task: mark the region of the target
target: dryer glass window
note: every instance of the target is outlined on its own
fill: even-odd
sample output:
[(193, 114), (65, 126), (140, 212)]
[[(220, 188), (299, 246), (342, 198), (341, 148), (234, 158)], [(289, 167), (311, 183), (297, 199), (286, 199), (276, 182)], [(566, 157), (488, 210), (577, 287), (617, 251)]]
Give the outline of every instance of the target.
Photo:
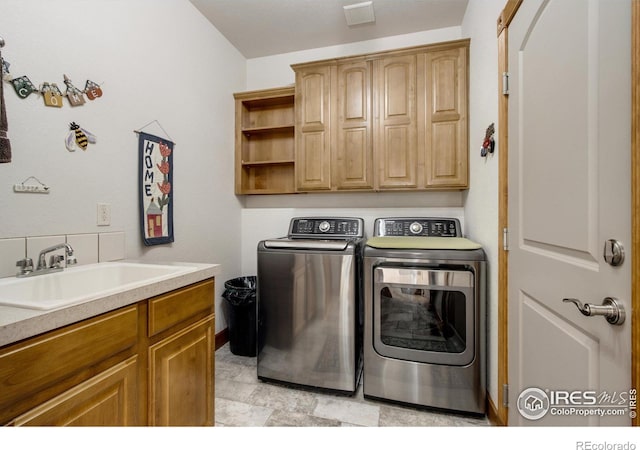
[(475, 344), (474, 331), (473, 272), (465, 270), (457, 270), (450, 268), (427, 268), (399, 266), (387, 266), (374, 268), (373, 325), (373, 344), (377, 353), (383, 356), (411, 361), (441, 364), (464, 365), (473, 361)]
[(460, 353), (465, 350), (467, 341), (466, 330), (466, 298), (464, 292), (453, 290), (430, 289), (421, 287), (393, 286), (385, 286), (380, 291), (380, 339), (382, 343), (389, 346), (415, 350), (452, 353)]

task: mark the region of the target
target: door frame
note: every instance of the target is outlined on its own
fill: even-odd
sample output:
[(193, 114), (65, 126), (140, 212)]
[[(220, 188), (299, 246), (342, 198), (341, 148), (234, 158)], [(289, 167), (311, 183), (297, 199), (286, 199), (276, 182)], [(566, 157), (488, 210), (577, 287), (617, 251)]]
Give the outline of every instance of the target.
[[(631, 314), (632, 324), (631, 337), (632, 341), (631, 388), (640, 389), (640, 0), (631, 0), (632, 7), (631, 62), (631, 135), (631, 219), (632, 223), (631, 262), (632, 283)], [(508, 27), (523, 0), (508, 0), (497, 21), (498, 63), (498, 140), (500, 147), (498, 154), (499, 175), (498, 184), (498, 242), (504, 244), (504, 231), (508, 229), (508, 94), (503, 94), (503, 73), (508, 72)], [(508, 389), (502, 388), (509, 385), (508, 378), (508, 249), (503, 245), (499, 245), (498, 254), (498, 383), (498, 405), (490, 404), (490, 420), (497, 425), (508, 425)], [(636, 418), (631, 420), (634, 427), (640, 425), (640, 419)]]

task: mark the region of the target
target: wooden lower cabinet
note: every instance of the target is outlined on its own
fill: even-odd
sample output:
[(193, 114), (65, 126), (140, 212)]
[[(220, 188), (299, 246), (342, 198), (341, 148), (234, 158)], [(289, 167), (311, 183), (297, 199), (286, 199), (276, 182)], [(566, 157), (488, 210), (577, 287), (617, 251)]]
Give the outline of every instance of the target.
[(137, 412), (137, 358), (135, 356), (107, 370), (17, 418), (13, 421), (12, 425), (17, 426), (131, 426), (140, 425)]
[(214, 279), (209, 279), (13, 344), (0, 348), (0, 425), (73, 426), (116, 426), (145, 425), (199, 426), (214, 425)]
[(150, 399), (149, 417), (150, 425), (173, 426), (212, 426), (214, 419), (214, 317), (210, 316), (184, 330), (165, 339), (150, 347), (149, 352), (149, 385)]
[(132, 305), (4, 347), (0, 349), (0, 424), (5, 424), (27, 412), (32, 411), (50, 400), (67, 394), (70, 390), (137, 354), (137, 347), (140, 309), (138, 305)]

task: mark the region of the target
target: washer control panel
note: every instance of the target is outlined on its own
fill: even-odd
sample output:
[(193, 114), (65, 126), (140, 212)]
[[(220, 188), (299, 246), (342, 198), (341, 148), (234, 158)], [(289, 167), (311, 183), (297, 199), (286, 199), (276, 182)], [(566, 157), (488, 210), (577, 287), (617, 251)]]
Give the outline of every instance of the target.
[(374, 236), (406, 236), (429, 237), (462, 237), (461, 229), (459, 220), (454, 218), (380, 218), (375, 220), (374, 229)]
[(321, 217), (300, 217), (291, 219), (288, 237), (293, 238), (333, 239), (358, 238), (364, 236), (364, 226), (363, 219), (359, 218), (343, 218)]

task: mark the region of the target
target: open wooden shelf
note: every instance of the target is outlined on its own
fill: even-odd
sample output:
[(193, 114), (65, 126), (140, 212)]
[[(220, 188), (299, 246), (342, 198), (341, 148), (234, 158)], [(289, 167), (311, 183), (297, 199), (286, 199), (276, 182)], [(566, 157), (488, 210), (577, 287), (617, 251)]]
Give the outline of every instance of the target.
[(292, 123), (291, 125), (273, 126), (260, 127), (250, 128), (243, 128), (242, 131), (246, 136), (250, 136), (256, 134), (270, 134), (278, 132), (294, 132), (294, 126)]
[(244, 161), (242, 162), (242, 166), (249, 167), (253, 166), (270, 165), (291, 165), (295, 163), (295, 161), (293, 160), (266, 160), (264, 161)]
[(260, 194), (291, 193), (295, 192), (295, 134), (294, 87), (288, 87), (239, 93), (234, 94), (236, 105), (236, 167), (235, 194)]

